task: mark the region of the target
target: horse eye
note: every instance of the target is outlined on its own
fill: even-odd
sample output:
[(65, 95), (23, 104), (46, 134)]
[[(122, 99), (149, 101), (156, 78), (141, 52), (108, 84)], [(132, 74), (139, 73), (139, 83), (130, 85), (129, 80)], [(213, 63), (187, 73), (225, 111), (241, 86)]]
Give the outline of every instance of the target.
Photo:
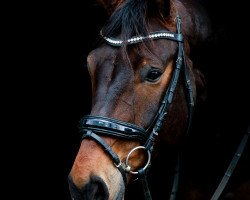
[(162, 72), (156, 69), (154, 69), (150, 70), (147, 74), (146, 79), (151, 82), (155, 82), (155, 81), (159, 80), (159, 79), (162, 74)]

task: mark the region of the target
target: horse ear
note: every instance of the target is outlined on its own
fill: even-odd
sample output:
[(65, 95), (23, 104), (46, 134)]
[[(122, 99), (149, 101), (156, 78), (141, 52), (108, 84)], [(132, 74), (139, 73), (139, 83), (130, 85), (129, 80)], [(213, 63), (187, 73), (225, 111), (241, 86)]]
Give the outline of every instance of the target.
[(109, 16), (113, 13), (113, 11), (125, 0), (96, 0), (96, 2), (104, 8)]
[(174, 26), (175, 26), (176, 18), (178, 15), (181, 17), (182, 23), (182, 32), (184, 35), (188, 40), (191, 45), (196, 45), (197, 43), (206, 41), (210, 36), (211, 32), (211, 24), (207, 11), (202, 5), (200, 2), (195, 1), (195, 2), (191, 1), (187, 3), (183, 3), (183, 1), (175, 0), (153, 0), (157, 5), (161, 15), (166, 19), (168, 23)]
[(202, 5), (202, 3), (198, 1), (187, 1), (186, 3), (182, 1), (176, 0), (150, 0), (156, 3), (156, 4), (160, 13), (167, 21), (172, 23), (175, 24), (177, 15), (178, 16), (180, 16), (182, 21), (182, 26), (184, 34), (185, 33), (191, 37), (198, 38), (199, 40), (203, 40), (209, 36), (210, 32), (211, 26), (207, 11)]

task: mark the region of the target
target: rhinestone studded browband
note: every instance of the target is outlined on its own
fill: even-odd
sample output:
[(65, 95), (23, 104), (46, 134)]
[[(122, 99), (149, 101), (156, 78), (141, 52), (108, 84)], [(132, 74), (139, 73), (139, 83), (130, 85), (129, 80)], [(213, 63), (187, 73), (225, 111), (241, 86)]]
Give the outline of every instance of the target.
[(125, 40), (121, 40), (110, 37), (107, 37), (102, 34), (102, 30), (100, 33), (100, 34), (107, 43), (113, 46), (122, 46), (128, 44), (133, 44), (142, 42), (146, 40), (165, 39), (173, 40), (174, 41), (183, 42), (183, 38), (182, 34), (174, 33), (166, 31), (159, 31), (150, 33), (148, 36), (135, 36), (129, 39)]

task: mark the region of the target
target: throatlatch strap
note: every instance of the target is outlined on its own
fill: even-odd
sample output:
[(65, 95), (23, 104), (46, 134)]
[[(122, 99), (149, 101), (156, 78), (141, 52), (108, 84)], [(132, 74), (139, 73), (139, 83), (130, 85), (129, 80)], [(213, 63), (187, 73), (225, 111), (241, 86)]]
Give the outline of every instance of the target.
[(191, 83), (190, 76), (186, 62), (186, 59), (184, 53), (184, 49), (182, 46), (183, 56), (184, 70), (185, 86), (187, 91), (186, 92), (187, 99), (188, 103), (188, 108), (189, 112), (188, 119), (188, 123), (186, 131), (186, 135), (190, 134), (189, 133), (190, 128), (193, 116), (194, 110), (194, 105), (193, 92)]

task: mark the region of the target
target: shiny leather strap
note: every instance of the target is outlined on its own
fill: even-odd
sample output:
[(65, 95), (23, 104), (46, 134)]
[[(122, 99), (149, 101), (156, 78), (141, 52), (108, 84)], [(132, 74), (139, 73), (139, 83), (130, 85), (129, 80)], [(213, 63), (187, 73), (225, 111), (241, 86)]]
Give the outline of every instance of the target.
[(124, 139), (133, 140), (138, 140), (142, 142), (145, 142), (148, 136), (145, 130), (142, 128), (133, 124), (128, 123), (118, 120), (110, 118), (99, 116), (94, 116), (88, 115), (83, 117), (80, 121), (79, 125), (80, 131), (85, 131), (90, 130), (101, 135), (106, 135)]
[[(162, 129), (163, 124), (168, 113), (168, 110), (172, 102), (174, 93), (175, 92), (178, 81), (182, 67), (183, 65), (184, 67), (184, 77), (186, 90), (186, 94), (188, 102), (188, 107), (189, 111), (188, 118), (188, 124), (187, 131), (188, 133), (189, 129), (192, 119), (194, 104), (193, 94), (192, 89), (190, 77), (188, 69), (185, 58), (184, 51), (183, 42), (179, 40), (178, 45), (179, 49), (178, 50), (178, 56), (176, 62), (176, 66), (173, 73), (169, 86), (163, 99), (157, 114), (153, 122), (147, 130), (148, 132), (151, 128), (152, 132), (149, 135), (149, 137), (145, 145), (146, 149), (152, 152), (153, 150), (154, 142), (157, 136), (158, 136), (158, 132)], [(177, 33), (181, 35), (181, 21), (180, 17), (177, 17)]]
[(115, 165), (121, 173), (125, 184), (127, 183), (127, 177), (124, 169), (118, 156), (106, 142), (100, 137), (93, 132), (92, 131), (88, 131), (84, 133), (82, 137), (82, 140), (86, 138), (90, 138), (95, 140), (98, 144), (102, 146), (104, 151), (109, 155), (114, 162)]
[(140, 180), (142, 184), (144, 193), (145, 200), (152, 200), (151, 194), (149, 188), (147, 180), (147, 173), (146, 175), (147, 170), (144, 170), (143, 168), (139, 170), (138, 171)]
[[(186, 64), (186, 60), (185, 56), (183, 56), (183, 62), (185, 66), (184, 67), (184, 75), (185, 83), (186, 93), (188, 104), (188, 111), (189, 109), (188, 116), (188, 124), (186, 130), (186, 135), (188, 135), (190, 129), (193, 116), (195, 104), (194, 102), (193, 93), (191, 82), (190, 75), (188, 68)], [(184, 50), (183, 49), (183, 53), (184, 55)]]

